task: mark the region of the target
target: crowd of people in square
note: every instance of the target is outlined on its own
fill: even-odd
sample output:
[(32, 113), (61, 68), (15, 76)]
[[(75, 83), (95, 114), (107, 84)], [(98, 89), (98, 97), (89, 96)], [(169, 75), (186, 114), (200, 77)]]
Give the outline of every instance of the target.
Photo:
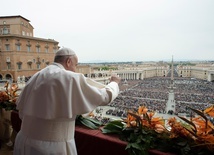
[[(126, 87), (123, 86), (123, 81), (121, 84), (121, 92), (117, 98), (113, 102), (108, 105), (116, 108), (112, 113), (113, 115), (121, 117), (122, 116), (126, 117), (127, 110), (134, 110), (138, 109), (138, 107), (143, 105), (147, 107), (151, 111), (155, 111), (159, 113), (166, 113), (165, 110), (169, 92), (172, 81), (170, 77), (151, 77), (153, 78), (148, 78), (141, 80), (128, 80), (126, 83)], [(188, 107), (195, 108), (193, 109), (203, 110), (212, 104), (214, 104), (214, 82), (209, 82), (205, 80), (196, 79), (190, 78), (185, 78), (177, 77), (173, 79), (173, 89), (175, 100), (176, 105), (174, 114), (185, 113), (190, 115), (190, 111)]]

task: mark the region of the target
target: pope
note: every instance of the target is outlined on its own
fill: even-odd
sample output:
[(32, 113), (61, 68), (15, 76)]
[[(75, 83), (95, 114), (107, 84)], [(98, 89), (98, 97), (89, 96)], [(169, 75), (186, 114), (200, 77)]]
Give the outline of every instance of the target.
[(75, 72), (78, 64), (78, 58), (75, 52), (69, 48), (61, 48), (55, 53), (54, 63), (50, 65), (33, 75), (27, 83), (16, 102), (19, 112), (19, 116), (22, 120), (22, 124), (21, 129), (17, 135), (15, 140), (14, 155), (77, 155), (74, 137), (75, 125), (75, 116), (87, 113), (95, 109), (97, 106), (106, 105), (113, 101), (119, 95), (119, 88), (120, 78), (115, 75), (110, 78), (110, 84), (104, 85), (84, 76), (83, 74)]

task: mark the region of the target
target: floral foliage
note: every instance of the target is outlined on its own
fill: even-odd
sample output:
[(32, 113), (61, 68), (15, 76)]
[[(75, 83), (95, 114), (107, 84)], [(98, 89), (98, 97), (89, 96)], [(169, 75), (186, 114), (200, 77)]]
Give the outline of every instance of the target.
[(96, 120), (89, 117), (83, 117), (82, 115), (78, 115), (76, 118), (76, 124), (81, 125), (83, 125), (89, 128), (93, 129), (97, 129), (102, 125), (101, 122)]
[(189, 119), (183, 117), (179, 117), (180, 119), (173, 117), (166, 120), (159, 117), (154, 117), (154, 112), (148, 112), (147, 108), (143, 106), (140, 106), (137, 112), (129, 111), (126, 119), (121, 121), (116, 121), (110, 122), (103, 127), (102, 132), (105, 133), (114, 133), (119, 134), (121, 139), (128, 142), (126, 149), (127, 149), (130, 155), (135, 155), (148, 154), (149, 150), (154, 149), (175, 154), (188, 155), (192, 155), (201, 154), (199, 155), (214, 154), (214, 126), (212, 121), (214, 116), (214, 105), (202, 111), (190, 108), (194, 112), (196, 113), (196, 117), (193, 117)]
[(4, 91), (0, 91), (0, 108), (7, 110), (16, 110), (16, 105), (15, 103), (18, 96), (17, 92), (18, 90), (18, 86), (15, 84), (11, 84), (10, 86), (9, 82), (6, 82), (4, 88), (5, 90)]

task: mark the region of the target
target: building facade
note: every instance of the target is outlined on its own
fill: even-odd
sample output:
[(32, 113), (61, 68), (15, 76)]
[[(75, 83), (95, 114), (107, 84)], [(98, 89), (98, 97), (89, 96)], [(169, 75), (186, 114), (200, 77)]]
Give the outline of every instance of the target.
[(59, 49), (58, 42), (52, 39), (47, 39), (34, 37), (33, 29), (34, 29), (29, 20), (21, 16), (0, 16), (0, 80), (11, 80), (15, 82), (19, 79), (31, 76), (40, 70), (48, 65), (53, 62), (55, 52)]
[(211, 81), (209, 82), (214, 81), (214, 65), (212, 64), (199, 64), (201, 65), (191, 66), (183, 66), (181, 65), (177, 66), (177, 70), (179, 77), (188, 77), (200, 79), (209, 81)]

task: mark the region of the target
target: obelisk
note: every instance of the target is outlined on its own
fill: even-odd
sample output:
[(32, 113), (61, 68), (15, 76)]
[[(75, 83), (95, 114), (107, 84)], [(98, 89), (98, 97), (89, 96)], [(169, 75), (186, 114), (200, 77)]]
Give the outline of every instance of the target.
[(175, 89), (174, 84), (174, 74), (173, 76), (174, 72), (174, 68), (173, 64), (174, 66), (173, 61), (173, 56), (172, 56), (171, 71), (171, 78), (169, 90), (168, 96), (168, 100), (166, 104), (166, 113), (173, 114), (175, 111), (175, 106), (174, 91), (174, 87)]

